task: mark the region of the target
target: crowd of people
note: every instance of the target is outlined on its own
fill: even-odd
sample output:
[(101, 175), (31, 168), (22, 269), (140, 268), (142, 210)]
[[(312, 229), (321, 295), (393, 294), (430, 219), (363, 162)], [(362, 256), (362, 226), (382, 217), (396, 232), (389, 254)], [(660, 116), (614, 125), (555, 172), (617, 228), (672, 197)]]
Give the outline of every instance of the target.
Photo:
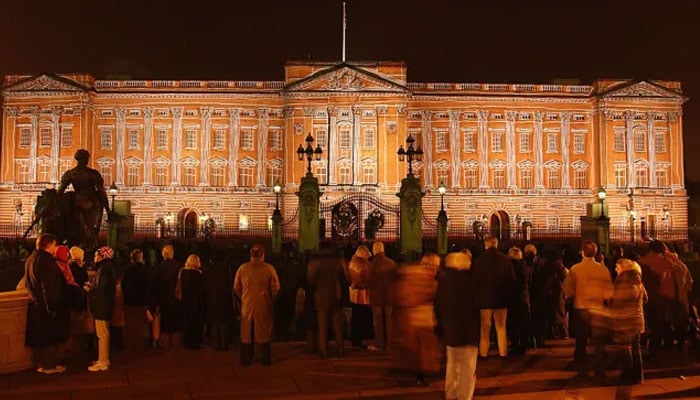
[[(415, 374), (416, 385), (427, 385), (427, 378), (441, 370), (443, 353), (446, 358), (446, 399), (472, 399), (477, 360), (489, 356), (492, 340), (499, 357), (517, 357), (544, 345), (550, 338), (576, 338), (574, 358), (579, 380), (589, 379), (586, 349), (591, 341), (595, 352), (595, 380), (605, 382), (607, 363), (606, 344), (624, 349), (622, 383), (643, 382), (642, 349), (646, 344), (652, 357), (664, 347), (683, 349), (687, 339), (690, 310), (689, 294), (694, 283), (686, 265), (661, 242), (653, 241), (643, 257), (616, 249), (608, 264), (594, 242), (585, 242), (576, 261), (553, 250), (541, 256), (533, 244), (500, 252), (498, 239), (489, 236), (480, 246), (450, 253), (443, 257), (427, 252), (419, 262), (397, 262), (388, 257), (382, 242), (358, 246), (348, 260), (334, 248), (322, 244), (317, 254), (306, 254), (301, 264), (304, 276), (294, 288), (293, 318), (281, 324), (290, 332), (302, 325), (309, 351), (328, 358), (330, 352), (328, 344), (332, 332), (338, 357), (344, 354), (346, 337), (352, 345), (377, 354), (397, 349), (406, 368)], [(171, 244), (161, 248), (162, 262), (146, 268), (142, 251), (134, 249), (125, 268), (116, 264), (114, 251), (106, 246), (98, 249), (88, 270), (82, 249), (58, 246), (53, 235), (41, 234), (33, 254), (27, 259), (25, 277), (19, 285), (29, 292), (26, 345), (36, 350), (38, 372), (47, 374), (64, 372), (65, 352), (60, 345), (69, 340), (73, 348), (97, 346), (96, 360), (89, 368), (90, 372), (108, 370), (110, 347), (139, 353), (148, 347), (201, 349), (207, 335), (216, 351), (227, 350), (236, 332), (240, 340), (240, 364), (249, 367), (257, 357), (264, 366), (272, 364), (272, 343), (278, 335), (280, 282), (279, 269), (265, 261), (264, 247), (256, 244), (249, 249), (250, 260), (233, 270), (227, 263), (208, 256), (205, 269), (198, 254), (190, 254), (184, 264), (177, 260)]]

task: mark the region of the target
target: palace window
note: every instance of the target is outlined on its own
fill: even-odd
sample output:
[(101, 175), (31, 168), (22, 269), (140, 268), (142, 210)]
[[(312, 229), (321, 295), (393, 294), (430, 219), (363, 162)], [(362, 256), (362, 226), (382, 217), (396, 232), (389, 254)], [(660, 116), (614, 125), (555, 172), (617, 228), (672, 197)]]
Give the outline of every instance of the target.
[(438, 185), (443, 184), (447, 187), (451, 187), (451, 177), (450, 170), (448, 169), (437, 169), (437, 183)]
[(315, 131), (315, 135), (316, 145), (321, 147), (322, 149), (327, 150), (327, 141), (328, 137), (327, 133), (325, 129), (319, 129)]
[(268, 187), (273, 187), (276, 182), (281, 182), (283, 173), (282, 168), (282, 162), (276, 162), (272, 163), (268, 166)]
[(573, 143), (573, 153), (576, 154), (584, 154), (585, 152), (585, 137), (584, 133), (576, 133), (574, 134)]
[(491, 139), (491, 152), (503, 152), (502, 134), (501, 132), (492, 132)]
[(157, 110), (157, 115), (160, 117), (165, 117), (169, 116), (169, 110), (167, 109), (161, 109)]
[(373, 161), (365, 161), (362, 166), (363, 170), (363, 183), (368, 184), (372, 184), (376, 183), (376, 163)]
[(559, 118), (558, 114), (555, 114), (551, 113), (546, 115), (546, 120), (549, 121), (555, 121), (559, 119)]
[(436, 150), (439, 152), (443, 152), (447, 151), (447, 131), (441, 130), (436, 132)]
[(627, 188), (627, 168), (626, 164), (615, 164), (615, 184), (618, 189)]
[(475, 168), (469, 168), (464, 170), (465, 182), (466, 188), (476, 188), (477, 186), (477, 169)]
[(548, 188), (551, 189), (559, 189), (561, 188), (561, 184), (560, 169), (558, 168), (549, 168), (548, 171)]
[(520, 182), (519, 187), (522, 189), (533, 189), (532, 169), (528, 168), (526, 169), (519, 169), (519, 178)]
[(648, 174), (648, 167), (640, 163), (640, 164), (635, 165), (635, 169), (636, 185), (638, 187), (649, 187)]
[(127, 165), (127, 185), (130, 186), (139, 186), (140, 184), (140, 165), (136, 164), (131, 164), (133, 165)]
[(20, 129), (19, 136), (19, 148), (29, 148), (31, 144), (31, 129), (27, 127), (23, 127)]
[(555, 133), (548, 133), (547, 136), (547, 145), (546, 152), (549, 153), (555, 153), (558, 151), (557, 134)]
[(18, 161), (16, 165), (16, 182), (20, 184), (29, 182), (29, 163), (27, 162), (22, 162)]
[(546, 222), (547, 220), (547, 230), (550, 232), (558, 232), (560, 227), (559, 217), (557, 216), (548, 216)]
[(197, 148), (197, 131), (193, 129), (189, 129), (185, 131), (185, 144), (184, 148), (188, 150), (192, 150)]
[(183, 185), (186, 186), (195, 186), (196, 184), (196, 167), (193, 165), (189, 165), (185, 164), (183, 167)]
[(669, 186), (667, 171), (668, 170), (664, 167), (657, 167), (656, 172), (655, 170), (657, 187), (660, 188), (668, 188)]
[(226, 131), (222, 129), (217, 129), (214, 133), (214, 137), (213, 148), (216, 150), (224, 150), (225, 148)]
[(244, 231), (250, 230), (249, 229), (250, 225), (249, 224), (249, 218), (247, 215), (241, 214), (239, 216), (239, 230)]
[(375, 145), (375, 137), (374, 130), (372, 129), (366, 129), (364, 130), (363, 145), (363, 149), (367, 150), (371, 150), (374, 149)]
[(164, 164), (156, 164), (154, 171), (155, 172), (154, 181), (155, 186), (167, 186), (169, 183), (169, 167)]
[(574, 188), (577, 189), (587, 189), (588, 187), (587, 176), (588, 176), (587, 171), (586, 169), (576, 169), (574, 172)]
[(242, 149), (246, 151), (253, 151), (254, 149), (254, 138), (252, 130), (248, 129), (247, 129), (243, 131), (241, 143)]
[(156, 145), (158, 150), (167, 150), (168, 148), (168, 131), (164, 129), (159, 129), (156, 133)]
[(347, 162), (345, 162), (339, 165), (339, 181), (338, 183), (342, 185), (347, 185), (352, 183), (352, 176), (351, 163)]
[(519, 144), (519, 152), (522, 153), (529, 153), (530, 151), (531, 144), (530, 143), (530, 133), (528, 132), (521, 132), (519, 136), (520, 141)]
[(283, 150), (282, 149), (282, 131), (279, 129), (271, 129), (269, 132), (269, 138), (270, 150), (275, 151)]
[(42, 127), (40, 130), (40, 146), (43, 147), (50, 147), (52, 143), (52, 129), (49, 127)]
[(37, 182), (46, 183), (50, 182), (51, 173), (51, 169), (50, 160), (46, 159), (38, 159), (37, 162)]
[(135, 150), (139, 149), (139, 134), (138, 130), (131, 130), (129, 131), (128, 142), (128, 149), (131, 150)]
[(578, 122), (585, 121), (585, 115), (583, 114), (575, 114), (572, 116), (572, 120)]
[(464, 151), (467, 152), (473, 152), (475, 151), (474, 140), (474, 132), (468, 131), (470, 132), (464, 132)]
[(185, 116), (191, 117), (192, 116), (197, 116), (197, 110), (186, 110), (185, 112)]
[(339, 145), (339, 149), (342, 150), (350, 150), (351, 148), (351, 139), (350, 130), (346, 128), (339, 130), (338, 135)]
[(615, 131), (614, 136), (614, 151), (617, 152), (625, 152), (625, 138), (624, 131)]
[(654, 138), (655, 136), (655, 151), (658, 153), (665, 153), (666, 151), (666, 145), (665, 134), (662, 132), (656, 132)]
[(504, 189), (505, 187), (505, 170), (503, 169), (495, 169), (492, 171), (493, 187), (493, 188), (498, 189)]
[(59, 177), (62, 177), (65, 172), (72, 168), (73, 164), (73, 160), (69, 159), (63, 159), (59, 161)]
[(72, 147), (72, 135), (73, 131), (71, 127), (63, 127), (61, 131), (61, 147), (65, 148), (69, 148)]
[(319, 184), (327, 184), (327, 169), (325, 163), (326, 162), (319, 162), (314, 165), (314, 174), (315, 176), (318, 180)]
[(222, 187), (224, 184), (224, 165), (212, 165), (210, 171), (210, 182), (211, 186), (218, 187)]
[(634, 146), (635, 152), (644, 152), (646, 151), (645, 138), (645, 134), (643, 131), (639, 131), (634, 133)]
[(251, 166), (244, 165), (239, 167), (239, 186), (246, 187), (253, 187), (254, 185), (253, 180), (254, 168), (255, 167)]

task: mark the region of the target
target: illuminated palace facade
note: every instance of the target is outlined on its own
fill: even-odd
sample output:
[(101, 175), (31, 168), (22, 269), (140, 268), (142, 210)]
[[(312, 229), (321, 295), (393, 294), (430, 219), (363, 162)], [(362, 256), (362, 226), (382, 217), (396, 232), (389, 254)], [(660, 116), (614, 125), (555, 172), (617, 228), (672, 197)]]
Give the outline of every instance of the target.
[(97, 80), (86, 74), (51, 74), (5, 77), (0, 175), (0, 224), (28, 226), (37, 194), (59, 182), (62, 173), (74, 165), (73, 155), (79, 147), (90, 150), (92, 166), (102, 173), (106, 185), (117, 184), (119, 200), (131, 200), (136, 226), (151, 226), (169, 213), (181, 225), (205, 215), (221, 226), (240, 230), (267, 227), (276, 199), (271, 187), (276, 180), (282, 183), (281, 210), (287, 220), (297, 211), (296, 189), (307, 163), (297, 161), (296, 150), (309, 132), (324, 151), (321, 159), (311, 165), (323, 188), (322, 204), (328, 204), (352, 193), (366, 193), (392, 204), (408, 166), (398, 160), (396, 152), (410, 134), (424, 151), (423, 161), (414, 163), (414, 170), (425, 188), (424, 215), (432, 220), (441, 205), (436, 188), (443, 182), (448, 188), (445, 200), (451, 227), (470, 226), (476, 221), (497, 224), (529, 221), (533, 227), (556, 229), (576, 228), (600, 187), (605, 187), (612, 226), (630, 227), (630, 189), (634, 188), (634, 208), (651, 229), (687, 227), (687, 195), (684, 188), (682, 114), (683, 97), (680, 82), (602, 79), (589, 85), (553, 84), (435, 83), (406, 82), (406, 64), (402, 62), (287, 62), (284, 81), (173, 80)]

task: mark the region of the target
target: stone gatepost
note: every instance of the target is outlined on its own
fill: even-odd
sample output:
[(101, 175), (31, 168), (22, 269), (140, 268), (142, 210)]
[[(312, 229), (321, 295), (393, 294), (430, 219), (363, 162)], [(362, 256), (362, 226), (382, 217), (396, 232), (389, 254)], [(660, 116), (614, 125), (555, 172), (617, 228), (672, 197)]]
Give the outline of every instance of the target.
[(282, 247), (282, 217), (281, 212), (278, 208), (273, 212), (272, 219), (272, 252), (276, 254), (281, 253)]
[(437, 251), (439, 256), (445, 256), (448, 252), (448, 236), (447, 231), (448, 219), (446, 211), (443, 209), (438, 213), (437, 222)]
[(600, 252), (607, 256), (610, 256), (610, 218), (608, 217), (606, 212), (608, 209), (607, 205), (603, 205), (602, 203), (592, 203), (587, 205), (587, 215), (581, 217), (581, 235), (582, 243), (589, 240), (597, 243)]
[(401, 250), (405, 261), (416, 261), (422, 255), (422, 197), (426, 194), (421, 190), (420, 181), (411, 174), (402, 180), (400, 191), (397, 195), (400, 199), (400, 240)]
[(318, 252), (319, 248), (319, 214), (320, 198), (321, 194), (317, 179), (311, 173), (307, 173), (301, 180), (301, 184), (298, 192), (296, 193), (299, 198), (299, 224), (298, 251), (303, 254), (308, 250), (314, 252)]

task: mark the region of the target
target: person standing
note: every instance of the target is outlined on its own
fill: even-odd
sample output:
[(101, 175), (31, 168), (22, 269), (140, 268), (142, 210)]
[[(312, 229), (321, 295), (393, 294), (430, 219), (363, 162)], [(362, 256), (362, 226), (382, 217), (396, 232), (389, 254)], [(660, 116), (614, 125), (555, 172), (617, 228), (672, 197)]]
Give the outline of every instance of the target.
[(606, 312), (606, 303), (612, 298), (614, 290), (609, 271), (605, 266), (595, 261), (594, 257), (597, 253), (598, 248), (595, 242), (587, 241), (582, 246), (583, 260), (572, 267), (564, 282), (564, 293), (566, 297), (573, 298), (573, 325), (576, 342), (575, 346), (574, 359), (578, 372), (577, 378), (585, 381), (587, 377), (586, 347), (589, 339), (593, 338), (595, 349), (596, 360), (595, 367), (596, 380), (605, 382), (605, 338), (593, 321)]
[(678, 349), (682, 351), (685, 347), (685, 343), (689, 330), (690, 302), (689, 295), (693, 288), (694, 281), (687, 266), (680, 259), (677, 253), (670, 251), (666, 251), (665, 256), (673, 265), (674, 278), (677, 291), (677, 297), (675, 303), (673, 317), (673, 322), (674, 332), (676, 337)]
[(321, 358), (327, 357), (329, 331), (328, 322), (332, 322), (338, 354), (342, 356), (344, 352), (343, 330), (343, 316), (340, 302), (341, 298), (341, 291), (339, 279), (339, 275), (342, 271), (343, 265), (341, 258), (333, 254), (331, 249), (324, 247), (318, 256), (312, 258), (309, 263), (307, 277), (309, 285), (313, 287), (313, 299), (317, 318), (319, 354)]
[(37, 372), (45, 374), (63, 373), (67, 369), (58, 363), (58, 357), (59, 345), (68, 340), (70, 323), (70, 312), (69, 293), (65, 277), (53, 258), (56, 250), (56, 236), (49, 234), (42, 234), (37, 238), (36, 249), (27, 259), (25, 265), (25, 285), (30, 298), (27, 308), (27, 319), (25, 337), (25, 345), (33, 349), (35, 359), (37, 363)]
[(202, 348), (203, 333), (206, 316), (206, 309), (204, 285), (201, 268), (201, 262), (198, 255), (192, 253), (186, 261), (184, 269), (181, 270), (179, 279), (181, 283), (182, 306), (184, 311), (183, 320), (183, 340), (185, 348), (191, 350), (197, 350)]
[(445, 267), (439, 273), (434, 305), (437, 324), (435, 330), (438, 337), (447, 348), (447, 362), (445, 382), (445, 397), (449, 400), (472, 400), (476, 382), (476, 370), (478, 351), (478, 347), (480, 340), (480, 312), (478, 307), (475, 289), (479, 286), (473, 279), (471, 253), (467, 252), (449, 253), (445, 259)]
[(614, 294), (611, 302), (612, 314), (612, 319), (614, 326), (614, 337), (617, 344), (625, 345), (623, 370), (620, 379), (620, 384), (638, 384), (643, 382), (643, 368), (640, 344), (640, 334), (644, 332), (645, 324), (643, 307), (648, 299), (646, 291), (642, 282), (642, 271), (640, 266), (635, 262), (628, 259), (620, 258), (616, 265), (614, 288)]
[(130, 254), (130, 263), (125, 270), (123, 276), (121, 285), (124, 297), (126, 326), (126, 348), (130, 351), (134, 351), (145, 347), (147, 333), (146, 312), (149, 302), (150, 273), (143, 261), (143, 252), (139, 249), (134, 249)]
[(517, 247), (513, 247), (509, 250), (508, 255), (512, 262), (515, 281), (514, 294), (509, 305), (507, 323), (509, 334), (511, 341), (511, 352), (515, 355), (525, 355), (529, 343), (531, 328), (531, 315), (529, 291), (528, 266), (522, 258), (522, 251)]
[(84, 252), (80, 247), (74, 246), (69, 249), (70, 256), (69, 265), (72, 274), (79, 288), (80, 299), (75, 299), (71, 306), (72, 310), (71, 315), (71, 328), (70, 333), (73, 338), (73, 345), (78, 347), (80, 342), (84, 343), (87, 350), (94, 351), (95, 330), (95, 325), (92, 316), (87, 310), (87, 297), (84, 288), (89, 279), (87, 270), (84, 261)]
[(664, 256), (668, 249), (662, 241), (652, 241), (649, 245), (649, 250), (639, 261), (643, 271), (642, 275), (644, 284), (648, 292), (649, 300), (647, 307), (650, 331), (648, 335), (649, 341), (649, 352), (653, 357), (659, 351), (663, 340), (664, 345), (668, 348), (672, 348), (674, 343), (674, 337), (672, 328), (674, 311), (678, 296), (673, 263)]
[(273, 321), (274, 299), (280, 289), (280, 283), (274, 267), (264, 261), (264, 248), (258, 244), (254, 244), (250, 250), (250, 261), (242, 264), (235, 275), (234, 284), (234, 292), (241, 300), (241, 365), (250, 366), (252, 362), (254, 343), (258, 344), (260, 348), (263, 366), (271, 366), (271, 344), (273, 333)]
[(179, 272), (183, 267), (182, 263), (174, 258), (175, 253), (172, 245), (165, 245), (162, 250), (163, 261), (157, 266), (154, 272), (151, 288), (152, 307), (155, 311), (153, 326), (154, 336), (153, 334), (154, 347), (160, 347), (162, 344), (160, 340), (163, 334), (167, 336), (169, 347), (179, 347), (180, 337), (182, 330), (182, 311), (181, 302), (175, 296), (175, 291), (178, 279)]
[(233, 281), (231, 273), (227, 265), (219, 260), (214, 260), (212, 267), (203, 272), (207, 322), (211, 330), (211, 338), (216, 351), (224, 351), (228, 350), (229, 338), (229, 326), (232, 322), (233, 310), (233, 296), (232, 291)]
[(350, 286), (349, 289), (349, 300), (351, 304), (351, 338), (353, 346), (358, 347), (364, 347), (363, 340), (367, 339), (373, 336), (372, 329), (372, 310), (370, 305), (370, 301), (368, 288), (368, 277), (371, 266), (369, 262), (370, 254), (369, 250), (366, 246), (362, 245), (357, 248), (348, 265), (347, 275)]
[(88, 308), (95, 321), (95, 330), (98, 340), (98, 360), (92, 363), (88, 370), (92, 372), (105, 371), (109, 369), (110, 365), (110, 324), (115, 308), (116, 286), (116, 281), (112, 265), (112, 259), (114, 256), (114, 251), (109, 247), (104, 246), (98, 249), (94, 257), (96, 273), (87, 285), (88, 299)]
[(497, 344), (499, 355), (505, 358), (508, 354), (506, 325), (507, 319), (507, 309), (514, 287), (514, 278), (511, 260), (498, 250), (498, 239), (494, 237), (488, 237), (485, 241), (485, 252), (474, 262), (474, 279), (477, 290), (477, 301), (480, 309), (481, 327), (479, 353), (480, 357), (487, 357), (490, 345), (490, 333), (493, 320), (497, 336)]
[(393, 336), (392, 327), (392, 315), (393, 307), (391, 303), (391, 292), (394, 284), (397, 278), (397, 270), (396, 263), (385, 255), (384, 248), (384, 244), (377, 240), (373, 245), (373, 256), (369, 272), (369, 295), (370, 303), (372, 307), (375, 337), (374, 345), (369, 347), (370, 351), (382, 352), (386, 350), (390, 347)]

